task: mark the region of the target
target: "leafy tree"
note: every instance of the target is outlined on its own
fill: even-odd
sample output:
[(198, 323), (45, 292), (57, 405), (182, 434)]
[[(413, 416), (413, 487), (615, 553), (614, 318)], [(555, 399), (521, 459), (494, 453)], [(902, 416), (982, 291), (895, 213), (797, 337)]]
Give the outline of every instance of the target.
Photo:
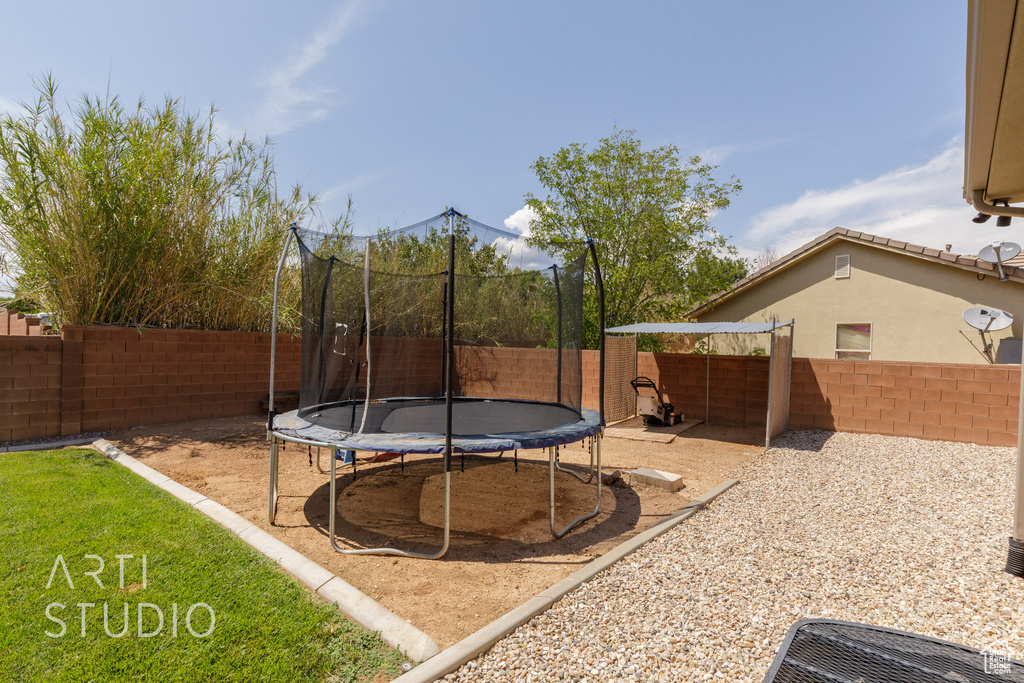
[[(567, 259), (579, 253), (584, 237), (593, 238), (598, 246), (606, 297), (606, 325), (610, 327), (639, 322), (677, 320), (701, 299), (746, 275), (746, 265), (710, 224), (712, 217), (730, 204), (730, 197), (742, 190), (739, 180), (715, 181), (715, 167), (694, 156), (681, 164), (676, 146), (668, 145), (651, 150), (644, 149), (634, 130), (615, 130), (591, 151), (577, 142), (535, 162), (532, 167), (549, 196), (542, 199), (527, 193), (526, 202), (539, 216), (531, 223), (532, 243)], [(590, 305), (585, 326), (585, 344), (592, 348), (598, 344), (597, 311)]]

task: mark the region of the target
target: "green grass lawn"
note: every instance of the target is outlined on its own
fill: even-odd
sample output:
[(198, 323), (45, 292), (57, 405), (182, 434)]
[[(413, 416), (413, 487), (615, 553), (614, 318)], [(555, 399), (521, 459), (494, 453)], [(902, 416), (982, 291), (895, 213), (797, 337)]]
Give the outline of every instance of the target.
[(380, 637), (353, 624), (228, 531), (126, 469), (91, 450), (70, 450), (0, 454), (0, 681), (381, 681), (397, 677), (403, 657), (380, 641)]

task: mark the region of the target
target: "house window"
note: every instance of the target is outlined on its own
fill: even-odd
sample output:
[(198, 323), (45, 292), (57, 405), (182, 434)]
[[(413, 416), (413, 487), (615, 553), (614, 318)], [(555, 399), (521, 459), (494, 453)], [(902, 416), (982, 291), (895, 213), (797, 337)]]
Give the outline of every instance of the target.
[(850, 278), (850, 254), (843, 254), (835, 256), (835, 278), (839, 279)]
[(871, 324), (837, 324), (835, 359), (853, 359), (870, 360), (871, 346)]

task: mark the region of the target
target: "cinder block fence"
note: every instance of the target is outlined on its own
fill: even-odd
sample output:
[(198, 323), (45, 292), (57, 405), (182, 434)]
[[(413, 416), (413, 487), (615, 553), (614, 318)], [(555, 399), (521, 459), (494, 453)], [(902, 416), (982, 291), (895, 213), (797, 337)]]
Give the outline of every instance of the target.
[[(269, 389), (270, 334), (64, 326), (61, 336), (0, 336), (0, 442), (58, 436), (209, 417), (258, 414)], [(950, 365), (931, 363), (802, 359), (793, 359), (790, 427), (898, 435), (1005, 446), (1016, 444), (1021, 365)], [(689, 417), (704, 418), (706, 404), (711, 423), (763, 426), (767, 410), (768, 358), (639, 353), (636, 372), (654, 380), (664, 398)], [(528, 395), (553, 372), (544, 350), (460, 347), (458, 362), (468, 367), (491, 368), (466, 381), (466, 393)], [(276, 391), (299, 391), (301, 338), (279, 334)], [(582, 374), (584, 407), (596, 407), (598, 396), (597, 352), (584, 352)]]

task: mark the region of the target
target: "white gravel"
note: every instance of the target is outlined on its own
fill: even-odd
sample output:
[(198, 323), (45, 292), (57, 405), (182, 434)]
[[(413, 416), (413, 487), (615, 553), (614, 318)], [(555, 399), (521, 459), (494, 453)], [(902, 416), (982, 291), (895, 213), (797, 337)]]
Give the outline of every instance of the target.
[(998, 645), (1024, 660), (1024, 580), (1003, 573), (1013, 510), (1015, 449), (869, 435), (800, 432), (785, 435), (737, 475), (741, 482), (701, 512), (584, 585), (498, 643), (492, 649), (444, 679), (452, 681), (761, 681), (793, 621), (811, 617), (836, 618), (901, 629), (982, 648)]

